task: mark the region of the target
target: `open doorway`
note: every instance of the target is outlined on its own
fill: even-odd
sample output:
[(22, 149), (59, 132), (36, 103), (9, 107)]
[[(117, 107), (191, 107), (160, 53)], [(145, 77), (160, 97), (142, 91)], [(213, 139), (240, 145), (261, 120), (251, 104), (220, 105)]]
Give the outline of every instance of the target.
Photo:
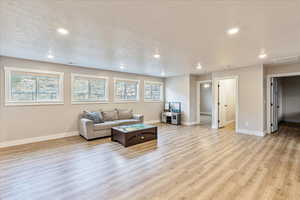
[(223, 127), (229, 128), (233, 130), (238, 131), (238, 77), (236, 76), (232, 76), (228, 77), (216, 78), (213, 81), (213, 100), (214, 104), (213, 105), (212, 128), (225, 128)]
[(269, 77), (269, 85), (268, 90), (270, 95), (268, 99), (268, 110), (269, 115), (268, 126), (269, 132), (274, 133), (278, 131), (281, 126), (296, 127), (300, 127), (300, 76), (295, 75), (291, 76), (286, 76), (282, 75), (277, 77)]
[(218, 96), (219, 100), (218, 105), (218, 128), (222, 128), (227, 126), (234, 127), (235, 123), (236, 104), (235, 101), (235, 93), (236, 83), (235, 79), (226, 79), (222, 80), (219, 80), (218, 89)]
[(197, 118), (198, 124), (202, 125), (206, 125), (211, 126), (212, 120), (212, 84), (211, 80), (206, 80), (208, 81), (198, 81), (197, 88)]

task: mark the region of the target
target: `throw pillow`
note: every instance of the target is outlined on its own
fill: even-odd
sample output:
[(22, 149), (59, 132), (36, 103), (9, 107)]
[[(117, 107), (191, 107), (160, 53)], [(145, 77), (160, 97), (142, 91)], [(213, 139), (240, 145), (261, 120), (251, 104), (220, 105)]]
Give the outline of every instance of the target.
[(128, 110), (129, 109), (117, 109), (118, 113), (118, 117), (120, 120), (127, 119), (132, 119), (133, 117), (133, 113), (132, 109)]
[(103, 119), (105, 121), (113, 121), (118, 119), (118, 115), (117, 111), (113, 110), (111, 111), (102, 111)]
[(95, 123), (103, 123), (103, 119), (102, 114), (101, 112), (94, 112), (84, 111), (84, 117), (91, 120)]

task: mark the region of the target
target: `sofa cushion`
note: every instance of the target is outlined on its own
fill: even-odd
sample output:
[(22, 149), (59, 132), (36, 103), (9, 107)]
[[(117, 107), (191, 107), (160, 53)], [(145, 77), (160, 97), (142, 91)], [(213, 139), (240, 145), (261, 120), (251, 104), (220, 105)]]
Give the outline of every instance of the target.
[(133, 113), (132, 109), (128, 110), (129, 109), (117, 109), (118, 113), (118, 118), (119, 120), (128, 119), (132, 119), (133, 117)]
[(103, 123), (103, 118), (102, 113), (97, 111), (91, 112), (87, 111), (83, 111), (83, 113), (82, 117), (85, 118), (86, 118), (93, 121), (95, 123)]
[(94, 124), (94, 131), (97, 131), (105, 129), (109, 129), (116, 126), (120, 125), (121, 124), (117, 121), (107, 121), (103, 123)]
[(116, 122), (120, 125), (127, 125), (141, 123), (139, 120), (133, 119), (126, 119), (122, 120), (116, 120)]
[(113, 121), (118, 119), (118, 114), (116, 110), (111, 110), (113, 111), (102, 111), (103, 119), (105, 121)]

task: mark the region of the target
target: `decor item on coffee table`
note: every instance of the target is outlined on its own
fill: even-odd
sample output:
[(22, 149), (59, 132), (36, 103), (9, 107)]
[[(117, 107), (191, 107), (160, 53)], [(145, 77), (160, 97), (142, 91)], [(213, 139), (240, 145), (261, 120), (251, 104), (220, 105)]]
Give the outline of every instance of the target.
[(111, 136), (111, 128), (117, 126), (143, 123), (144, 119), (144, 116), (139, 114), (133, 114), (132, 110), (120, 109), (113, 109), (115, 110), (105, 111), (100, 110), (91, 112), (85, 111), (80, 115), (79, 124), (80, 131), (80, 135), (84, 137), (85, 139), (90, 140), (98, 138), (106, 137)]
[(136, 124), (132, 125), (126, 125), (122, 126), (112, 127), (111, 132), (112, 132), (111, 137), (112, 141), (115, 141), (120, 143), (124, 146), (126, 147), (142, 143), (148, 141), (157, 139), (157, 127), (152, 125), (140, 124)]

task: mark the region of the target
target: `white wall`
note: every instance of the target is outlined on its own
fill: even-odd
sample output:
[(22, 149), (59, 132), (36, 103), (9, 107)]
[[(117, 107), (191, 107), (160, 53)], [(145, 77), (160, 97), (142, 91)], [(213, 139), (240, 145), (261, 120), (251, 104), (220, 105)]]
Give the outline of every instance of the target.
[[(140, 113), (145, 115), (145, 121), (156, 121), (160, 119), (160, 113), (163, 109), (163, 102), (156, 103), (146, 102), (143, 101), (143, 81), (146, 80), (164, 82), (164, 79), (161, 78), (125, 73), (85, 68), (40, 62), (4, 57), (0, 57), (0, 75), (1, 79), (0, 96), (0, 143), (9, 141), (25, 139), (35, 137), (49, 136), (61, 133), (65, 133), (78, 131), (78, 117), (81, 112), (86, 109), (91, 110), (101, 109), (106, 110), (117, 108), (132, 108), (135, 113)], [(37, 69), (43, 69), (53, 71), (64, 72), (64, 105), (15, 106), (5, 106), (4, 99), (4, 66)], [(72, 105), (70, 97), (71, 96), (70, 79), (71, 72), (104, 76), (108, 76), (110, 78), (109, 85), (109, 99), (110, 103), (104, 104), (88, 104)], [(135, 103), (113, 103), (113, 77), (136, 79), (140, 80), (140, 101)]]

